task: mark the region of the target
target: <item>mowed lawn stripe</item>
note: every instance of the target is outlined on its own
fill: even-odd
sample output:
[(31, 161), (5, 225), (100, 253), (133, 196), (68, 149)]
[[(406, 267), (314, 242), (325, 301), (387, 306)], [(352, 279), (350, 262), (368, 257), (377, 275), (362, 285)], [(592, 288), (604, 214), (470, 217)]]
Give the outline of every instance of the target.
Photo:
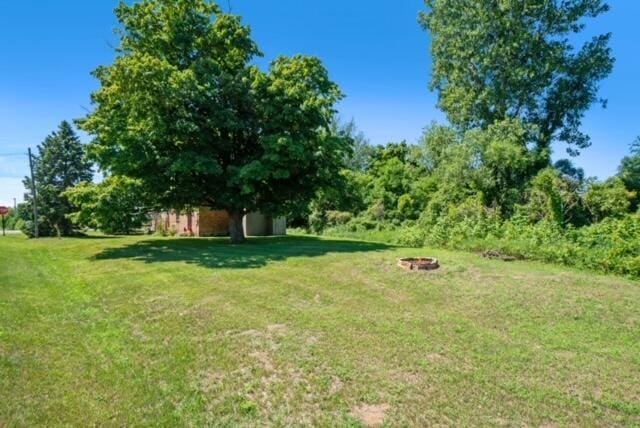
[[(383, 417), (388, 425), (452, 424), (495, 425), (530, 424), (631, 425), (640, 423), (638, 374), (640, 370), (640, 288), (638, 282), (536, 263), (487, 261), (473, 254), (427, 249), (409, 249), (355, 241), (299, 237), (251, 239), (246, 245), (232, 246), (223, 239), (176, 239), (148, 237), (107, 238), (99, 237), (30, 241), (18, 236), (0, 241), (2, 268), (0, 294), (0, 396), (0, 422), (9, 425), (57, 424), (158, 425), (357, 425), (365, 421), (367, 412)], [(423, 275), (404, 271), (396, 267), (397, 258), (420, 255), (437, 256), (443, 268)]]

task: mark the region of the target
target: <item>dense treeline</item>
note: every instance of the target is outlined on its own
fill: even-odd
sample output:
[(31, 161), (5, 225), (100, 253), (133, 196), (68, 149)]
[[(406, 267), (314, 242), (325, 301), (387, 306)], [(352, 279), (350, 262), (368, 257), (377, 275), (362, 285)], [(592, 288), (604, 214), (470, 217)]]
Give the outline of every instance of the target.
[(638, 212), (640, 181), (640, 139), (631, 145), (631, 154), (623, 159), (617, 175), (604, 181), (589, 178), (567, 158), (541, 168), (536, 154), (527, 150), (526, 127), (515, 119), (490, 125), (486, 130), (476, 129), (461, 133), (450, 127), (434, 125), (426, 129), (419, 144), (395, 143), (374, 147), (363, 144), (363, 135), (353, 132), (353, 123), (342, 128), (354, 141), (354, 152), (346, 161), (341, 176), (343, 185), (321, 193), (311, 206), (307, 226), (313, 232), (344, 236), (362, 237), (415, 246), (424, 245), (476, 250), (497, 250), (516, 256), (557, 262), (640, 276), (640, 216)]
[[(371, 150), (357, 142), (353, 158), (345, 163), (341, 188), (320, 194), (310, 209), (308, 228), (318, 233), (365, 236), (414, 246), (431, 245), (479, 250), (492, 249), (519, 256), (640, 276), (640, 217), (637, 212), (639, 201), (640, 142), (633, 143), (630, 155), (622, 161), (618, 175), (602, 182), (589, 178), (568, 159), (551, 164), (552, 148), (565, 143), (569, 155), (576, 156), (590, 145), (590, 137), (581, 131), (583, 115), (595, 103), (607, 103), (598, 96), (599, 82), (611, 73), (614, 62), (609, 45), (610, 33), (578, 38), (588, 20), (608, 11), (609, 5), (602, 0), (479, 2), (460, 0), (426, 0), (427, 10), (419, 15), (419, 23), (430, 33), (432, 62), (431, 89), (438, 93), (438, 105), (446, 114), (450, 126), (431, 125), (417, 145), (391, 144)], [(586, 40), (582, 46), (574, 46), (572, 40)], [(343, 132), (349, 135), (353, 127), (348, 125)]]

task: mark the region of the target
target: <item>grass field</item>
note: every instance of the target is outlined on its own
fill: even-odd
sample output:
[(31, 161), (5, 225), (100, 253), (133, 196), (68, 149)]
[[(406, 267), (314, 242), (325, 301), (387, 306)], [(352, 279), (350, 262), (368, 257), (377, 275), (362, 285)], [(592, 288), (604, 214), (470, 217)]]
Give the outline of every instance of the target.
[[(388, 247), (381, 244), (302, 237), (252, 239), (245, 246), (231, 246), (223, 239), (176, 239), (144, 237), (27, 240), (19, 235), (0, 238), (0, 426), (67, 425), (139, 425), (190, 426), (321, 425), (523, 425), (640, 425), (640, 284), (629, 280), (534, 263), (489, 261), (473, 254)], [(425, 275), (397, 269), (397, 257), (424, 254), (439, 257), (443, 269)]]

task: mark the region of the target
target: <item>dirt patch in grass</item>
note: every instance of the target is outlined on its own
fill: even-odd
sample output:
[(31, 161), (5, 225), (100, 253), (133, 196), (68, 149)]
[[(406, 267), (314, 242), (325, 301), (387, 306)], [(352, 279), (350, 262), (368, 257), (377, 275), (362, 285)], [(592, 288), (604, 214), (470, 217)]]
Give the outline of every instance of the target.
[(436, 364), (445, 364), (449, 362), (448, 358), (438, 353), (431, 353), (427, 355), (426, 356), (426, 360), (431, 363)]
[(344, 385), (340, 378), (336, 376), (332, 376), (332, 380), (329, 388), (329, 392), (332, 396), (333, 395), (337, 393), (342, 389)]
[(390, 408), (389, 404), (382, 403), (384, 404), (373, 404), (375, 405), (364, 404), (353, 408), (350, 414), (354, 417), (358, 418), (366, 427), (375, 427), (380, 426), (383, 424), (386, 414)]
[(268, 353), (264, 352), (254, 352), (250, 354), (250, 356), (256, 359), (260, 364), (265, 371), (270, 372), (274, 370), (274, 367), (273, 362), (271, 358)]

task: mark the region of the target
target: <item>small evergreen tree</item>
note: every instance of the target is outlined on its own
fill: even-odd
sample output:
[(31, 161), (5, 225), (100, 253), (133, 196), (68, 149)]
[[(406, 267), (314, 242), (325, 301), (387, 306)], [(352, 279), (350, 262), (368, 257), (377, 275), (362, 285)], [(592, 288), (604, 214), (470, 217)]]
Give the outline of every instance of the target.
[[(67, 215), (74, 211), (73, 206), (63, 194), (65, 190), (74, 186), (82, 181), (90, 181), (92, 177), (91, 165), (85, 158), (85, 151), (83, 146), (70, 123), (64, 121), (59, 124), (58, 130), (46, 137), (42, 144), (38, 146), (38, 152), (34, 157), (34, 176), (36, 184), (38, 212), (38, 227), (40, 236), (67, 236), (73, 233), (74, 227)], [(25, 201), (31, 211), (33, 200), (33, 186), (30, 178), (26, 176), (23, 182), (27, 191)], [(31, 221), (26, 223), (24, 232), (31, 237), (34, 231), (34, 225)]]

